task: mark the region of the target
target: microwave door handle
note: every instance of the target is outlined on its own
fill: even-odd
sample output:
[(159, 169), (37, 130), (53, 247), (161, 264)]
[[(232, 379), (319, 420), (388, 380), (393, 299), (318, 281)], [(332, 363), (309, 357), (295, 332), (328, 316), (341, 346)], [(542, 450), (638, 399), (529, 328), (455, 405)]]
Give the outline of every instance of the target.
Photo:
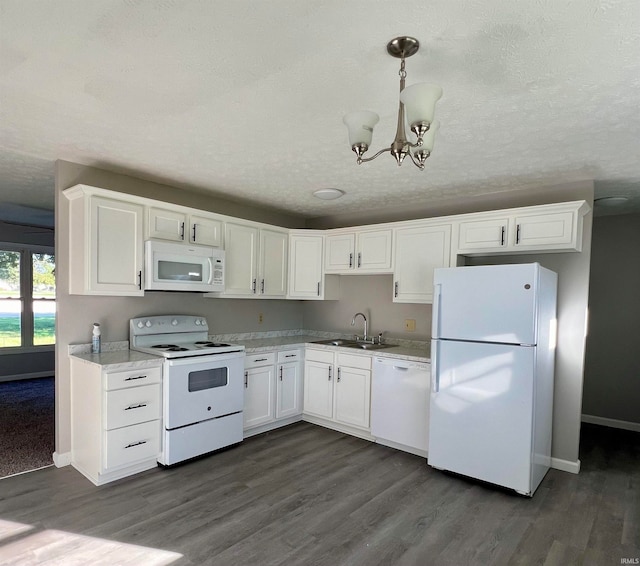
[(210, 256), (209, 258), (207, 258), (209, 264), (209, 268), (210, 270), (209, 275), (208, 284), (211, 285), (213, 281), (213, 270), (214, 272), (213, 264), (213, 260)]

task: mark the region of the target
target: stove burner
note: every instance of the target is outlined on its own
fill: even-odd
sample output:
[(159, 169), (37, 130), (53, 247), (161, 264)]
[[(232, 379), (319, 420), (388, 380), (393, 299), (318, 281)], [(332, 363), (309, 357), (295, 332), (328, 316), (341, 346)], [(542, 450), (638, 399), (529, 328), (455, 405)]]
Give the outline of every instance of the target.
[(188, 351), (188, 348), (181, 347), (177, 346), (172, 346), (165, 349), (168, 351), (177, 352), (184, 351)]
[(220, 343), (208, 341), (198, 341), (194, 343), (199, 346), (208, 347), (227, 347), (231, 345), (224, 343)]
[(177, 346), (173, 344), (160, 344), (151, 346), (153, 348), (163, 349), (176, 348)]

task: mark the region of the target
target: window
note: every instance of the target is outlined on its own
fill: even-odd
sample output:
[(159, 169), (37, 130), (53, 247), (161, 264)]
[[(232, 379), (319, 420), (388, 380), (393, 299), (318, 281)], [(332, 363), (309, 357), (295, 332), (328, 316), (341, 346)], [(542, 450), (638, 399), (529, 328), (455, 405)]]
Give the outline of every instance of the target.
[(11, 348), (28, 348), (55, 344), (55, 258), (50, 248), (30, 248), (0, 243), (0, 349)]

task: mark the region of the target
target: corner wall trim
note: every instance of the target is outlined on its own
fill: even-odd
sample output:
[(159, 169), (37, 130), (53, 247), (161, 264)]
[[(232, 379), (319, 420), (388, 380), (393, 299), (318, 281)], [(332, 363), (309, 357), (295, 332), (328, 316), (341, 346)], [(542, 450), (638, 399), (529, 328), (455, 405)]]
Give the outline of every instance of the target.
[(580, 459), (574, 462), (552, 457), (551, 460), (551, 468), (575, 474), (579, 474), (581, 464)]
[(640, 423), (636, 423), (632, 422), (590, 415), (582, 414), (581, 418), (582, 422), (615, 428), (633, 431), (640, 432)]
[(58, 468), (67, 466), (71, 464), (71, 452), (64, 453), (60, 453), (54, 452), (52, 456), (54, 464)]

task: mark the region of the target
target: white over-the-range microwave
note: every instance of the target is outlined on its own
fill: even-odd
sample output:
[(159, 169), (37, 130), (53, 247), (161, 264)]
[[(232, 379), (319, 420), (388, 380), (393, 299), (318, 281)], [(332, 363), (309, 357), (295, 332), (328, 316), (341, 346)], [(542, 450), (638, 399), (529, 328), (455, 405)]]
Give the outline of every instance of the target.
[(224, 274), (225, 252), (212, 247), (148, 240), (145, 244), (145, 290), (157, 291), (224, 292)]

